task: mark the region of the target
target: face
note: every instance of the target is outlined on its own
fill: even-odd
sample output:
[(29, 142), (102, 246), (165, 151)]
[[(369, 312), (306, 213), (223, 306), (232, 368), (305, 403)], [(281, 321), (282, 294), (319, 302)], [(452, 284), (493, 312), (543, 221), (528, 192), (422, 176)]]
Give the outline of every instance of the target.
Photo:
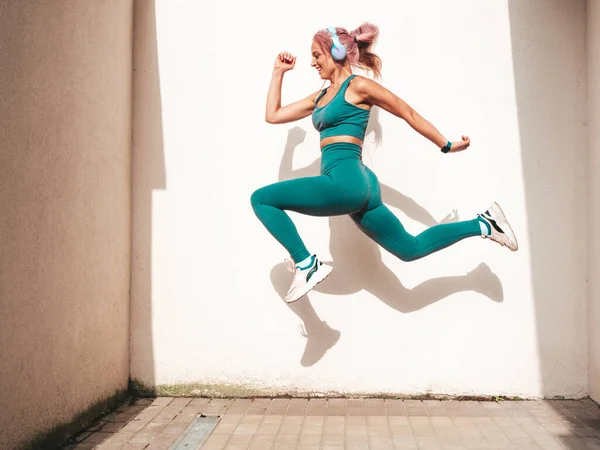
[(336, 69), (336, 65), (331, 55), (323, 52), (317, 42), (313, 41), (311, 48), (312, 56), (311, 66), (315, 68), (319, 73), (320, 77), (323, 79), (329, 79)]

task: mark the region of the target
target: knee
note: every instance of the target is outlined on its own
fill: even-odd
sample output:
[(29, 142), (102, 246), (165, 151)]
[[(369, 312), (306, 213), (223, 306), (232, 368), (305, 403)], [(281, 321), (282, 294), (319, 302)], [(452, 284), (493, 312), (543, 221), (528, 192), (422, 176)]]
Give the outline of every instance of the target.
[(395, 256), (399, 257), (398, 258), (405, 262), (412, 262), (417, 260), (421, 258), (420, 257), (419, 255), (415, 253), (410, 253), (404, 252)]
[(420, 250), (418, 246), (414, 245), (407, 248), (403, 248), (398, 256), (402, 261), (407, 262), (412, 262), (420, 259), (425, 256), (424, 251)]
[(250, 201), (253, 209), (256, 210), (257, 207), (263, 203), (263, 188), (259, 188), (253, 192), (250, 198)]
[(414, 238), (409, 241), (405, 243), (405, 245), (400, 248), (396, 249), (395, 255), (400, 259), (405, 262), (412, 262), (417, 260), (423, 257), (423, 255), (419, 248), (417, 244), (417, 240), (418, 239)]

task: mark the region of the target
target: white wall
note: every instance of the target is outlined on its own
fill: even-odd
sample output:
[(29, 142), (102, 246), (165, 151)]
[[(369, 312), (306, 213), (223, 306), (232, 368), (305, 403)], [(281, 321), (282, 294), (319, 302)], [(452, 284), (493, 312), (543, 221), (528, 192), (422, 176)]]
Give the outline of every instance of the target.
[[(514, 32), (510, 2), (447, 1), (397, 2), (348, 0), (341, 9), (335, 2), (201, 2), (156, 0), (156, 30), (151, 12), (143, 10), (143, 32), (136, 34), (134, 118), (134, 232), (132, 292), (132, 378), (148, 385), (200, 383), (294, 392), (313, 391), (472, 394), (505, 394), (525, 396), (582, 395), (587, 389), (587, 347), (585, 313), (585, 234), (571, 232), (571, 225), (586, 223), (585, 199), (574, 194), (585, 191), (585, 130), (585, 91), (578, 86), (584, 62), (585, 3), (572, 5), (563, 24), (559, 1), (528, 9), (519, 1), (519, 20), (559, 21), (555, 40), (566, 43), (545, 57), (557, 58), (552, 69), (562, 75), (565, 85), (546, 84), (540, 74), (524, 75), (512, 66), (521, 44)], [(309, 118), (295, 124), (273, 126), (264, 122), (264, 105), (275, 54), (286, 49), (299, 57), (295, 70), (284, 77), (283, 103), (293, 102), (323, 85), (309, 63), (312, 33), (330, 25), (354, 28), (367, 19), (380, 26), (381, 36), (375, 51), (383, 58), (383, 84), (410, 103), (453, 141), (466, 133), (473, 139), (470, 151), (457, 155), (442, 155), (432, 144), (385, 111), (373, 115), (364, 158), (384, 185), (384, 200), (414, 234), (457, 209), (461, 218), (471, 218), (494, 200), (500, 201), (520, 240), (517, 254), (476, 237), (412, 264), (396, 260), (358, 232), (348, 218), (317, 218), (291, 214), (310, 250), (335, 263), (334, 274), (306, 298), (289, 308), (280, 298), (291, 278), (280, 263), (287, 254), (256, 219), (248, 201), (254, 189), (292, 174), (315, 174), (319, 155), (318, 136)], [(522, 120), (533, 116), (518, 100), (521, 74), (548, 89), (565, 93), (558, 100), (546, 99), (549, 109), (567, 108), (574, 120), (566, 122), (551, 116), (540, 124), (540, 134), (558, 139), (545, 144), (537, 167), (525, 165)], [(564, 263), (541, 264), (552, 252), (532, 252), (531, 235), (545, 225), (547, 233), (564, 233)], [(530, 203), (551, 204), (569, 209), (565, 215), (529, 217)], [(552, 185), (542, 184), (536, 197), (528, 198), (526, 185), (553, 177)], [(531, 40), (527, 52), (546, 44)], [(556, 327), (562, 331), (560, 342), (551, 334)], [(540, 342), (549, 343), (541, 353)]]
[[(62, 427), (78, 418), (80, 427), (103, 410), (97, 407), (127, 389), (129, 370), (129, 325), (131, 169), (131, 94), (132, 2), (117, 0), (88, 2), (43, 0), (32, 2), (0, 2), (0, 218), (0, 449), (16, 449), (33, 439), (51, 438), (35, 448), (50, 448), (78, 428)], [(94, 407), (87, 417), (79, 416)]]
[(588, 13), (587, 31), (588, 105), (588, 122), (589, 170), (588, 174), (590, 194), (589, 198), (590, 212), (590, 232), (589, 236), (590, 262), (588, 275), (589, 283), (589, 322), (590, 371), (589, 375), (590, 387), (590, 394), (596, 401), (600, 401), (600, 331), (597, 326), (600, 321), (600, 237), (596, 231), (600, 226), (600, 84), (600, 0), (590, 0), (587, 5)]

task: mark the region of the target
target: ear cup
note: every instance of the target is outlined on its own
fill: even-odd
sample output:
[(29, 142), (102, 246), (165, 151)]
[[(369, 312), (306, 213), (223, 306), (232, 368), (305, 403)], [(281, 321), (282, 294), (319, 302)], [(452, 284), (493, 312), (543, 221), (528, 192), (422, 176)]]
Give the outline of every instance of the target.
[(344, 46), (343, 45), (338, 47), (334, 45), (332, 49), (332, 55), (335, 60), (339, 61), (343, 60), (346, 56), (346, 50)]
[(335, 28), (333, 27), (328, 27), (327, 30), (331, 33), (332, 37), (332, 42), (333, 42), (331, 51), (332, 55), (335, 60), (339, 61), (343, 60), (346, 56), (346, 50), (345, 46), (341, 44)]

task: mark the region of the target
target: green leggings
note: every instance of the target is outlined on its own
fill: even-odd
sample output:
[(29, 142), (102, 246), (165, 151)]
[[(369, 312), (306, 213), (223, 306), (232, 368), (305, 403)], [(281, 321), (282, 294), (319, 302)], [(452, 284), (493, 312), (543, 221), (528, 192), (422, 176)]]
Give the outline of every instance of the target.
[(482, 235), (478, 219), (433, 226), (416, 236), (409, 234), (394, 214), (382, 203), (380, 186), (376, 175), (362, 163), (360, 146), (349, 143), (335, 143), (322, 148), (321, 176), (301, 178), (275, 183), (256, 190), (251, 197), (251, 203), (255, 213), (267, 229), (287, 250), (296, 264), (311, 255), (299, 235), (293, 222), (284, 210), (315, 216), (349, 215), (363, 232), (386, 250), (404, 261), (413, 261), (449, 246), (465, 238)]

